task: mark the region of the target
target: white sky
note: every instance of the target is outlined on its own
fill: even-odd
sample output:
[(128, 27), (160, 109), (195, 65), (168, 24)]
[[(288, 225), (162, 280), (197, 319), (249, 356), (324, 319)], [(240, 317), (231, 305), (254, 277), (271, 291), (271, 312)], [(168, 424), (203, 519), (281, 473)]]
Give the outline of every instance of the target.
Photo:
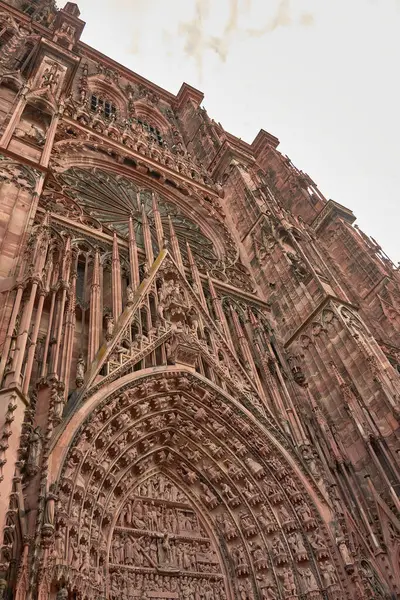
[(309, 174), (324, 194), (353, 210), (362, 229), (377, 240), (394, 261), (400, 261), (400, 205), (398, 188), (400, 151), (400, 90), (399, 77), (400, 41), (400, 0), (78, 0), (82, 18), (87, 24), (82, 37), (83, 41), (176, 95), (183, 81), (205, 92), (204, 104), (210, 116), (221, 123), (225, 129), (251, 143), (261, 127), (280, 138), (279, 149), (290, 157), (296, 166)]

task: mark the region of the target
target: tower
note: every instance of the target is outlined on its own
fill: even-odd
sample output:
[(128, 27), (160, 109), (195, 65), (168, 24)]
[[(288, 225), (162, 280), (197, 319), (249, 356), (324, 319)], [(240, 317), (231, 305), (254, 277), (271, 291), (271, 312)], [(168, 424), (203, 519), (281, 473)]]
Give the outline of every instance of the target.
[(262, 129), (250, 145), (224, 130), (201, 106), (203, 94), (185, 83), (175, 96), (80, 42), (83, 25), (77, 5), (69, 2), (59, 11), (49, 2), (1, 3), (0, 114), (0, 588), (3, 598), (53, 600), (158, 598), (268, 600), (286, 599), (325, 600), (395, 598), (400, 594), (399, 549), (399, 504), (400, 274), (378, 244), (355, 226), (352, 211), (324, 197), (312, 179), (278, 151), (279, 140)]

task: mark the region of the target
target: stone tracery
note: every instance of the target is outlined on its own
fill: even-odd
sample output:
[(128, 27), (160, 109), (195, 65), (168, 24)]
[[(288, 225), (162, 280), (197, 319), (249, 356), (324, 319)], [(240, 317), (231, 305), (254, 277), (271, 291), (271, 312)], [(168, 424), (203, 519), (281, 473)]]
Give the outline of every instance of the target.
[(0, 595), (22, 600), (177, 598), (187, 600), (241, 600), (386, 598), (399, 591), (399, 474), (394, 455), (398, 445), (399, 390), (397, 367), (397, 335), (398, 271), (375, 241), (353, 227), (352, 211), (322, 196), (314, 182), (277, 151), (278, 139), (262, 130), (251, 145), (228, 133), (199, 106), (204, 95), (185, 83), (176, 96), (119, 66), (79, 41), (84, 24), (75, 2), (58, 11), (51, 0), (5, 2), (1, 12), (0, 96), (1, 162), (0, 292), (2, 303), (0, 319), (0, 471), (2, 499), (0, 503)]
[[(121, 235), (127, 237), (129, 216), (133, 217), (137, 243), (144, 250), (144, 244), (142, 226), (143, 210), (147, 218), (151, 219), (150, 225), (154, 250), (157, 251), (157, 235), (152, 215), (153, 209), (153, 198), (150, 190), (142, 189), (125, 179), (100, 172), (93, 173), (79, 169), (75, 169), (62, 175), (62, 182), (66, 189), (67, 194), (80, 204), (88, 213), (96, 217), (106, 226), (111, 226)], [(158, 206), (166, 237), (168, 235), (169, 223), (167, 218), (171, 217), (183, 256), (187, 256), (186, 242), (189, 243), (200, 267), (212, 269), (219, 258), (216, 254), (212, 244), (201, 232), (200, 228), (168, 201), (158, 198)]]
[[(194, 375), (171, 371), (167, 377), (169, 392), (163, 390), (165, 377), (152, 376), (127, 385), (97, 406), (76, 435), (74, 443), (65, 460), (59, 487), (58, 521), (56, 539), (63, 538), (63, 555), (56, 559), (58, 577), (82, 588), (82, 578), (108, 586), (111, 598), (125, 585), (129, 597), (137, 587), (153, 591), (152, 597), (180, 597), (189, 594), (208, 597), (204, 586), (210, 586), (215, 597), (231, 597), (232, 593), (252, 598), (258, 593), (265, 597), (280, 597), (291, 589), (293, 595), (320, 598), (323, 590), (328, 591), (331, 599), (342, 597), (335, 573), (335, 557), (330, 555), (332, 544), (321, 520), (304, 496), (301, 483), (295, 484), (296, 476), (288, 465), (283, 468), (273, 440), (267, 452), (260, 436), (256, 433), (251, 441), (243, 437), (248, 416), (233, 406), (216, 391), (207, 389)], [(224, 423), (226, 430), (224, 437), (215, 437), (215, 431)], [(236, 415), (236, 429), (226, 417), (233, 409)], [(298, 492), (291, 496), (286, 492), (287, 483)], [(243, 446), (242, 457), (236, 454), (237, 445)]]

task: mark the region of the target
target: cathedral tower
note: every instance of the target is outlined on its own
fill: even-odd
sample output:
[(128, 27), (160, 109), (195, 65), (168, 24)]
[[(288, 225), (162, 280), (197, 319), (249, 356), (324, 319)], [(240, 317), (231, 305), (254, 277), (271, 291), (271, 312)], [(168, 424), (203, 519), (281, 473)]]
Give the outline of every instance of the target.
[(378, 244), (357, 228), (352, 210), (325, 198), (311, 178), (278, 151), (279, 140), (262, 129), (250, 145), (227, 132), (201, 108), (203, 94), (185, 83), (175, 96), (80, 42), (83, 25), (77, 5), (69, 1), (60, 11), (50, 0), (14, 0), (0, 5), (0, 598), (20, 600), (124, 600), (143, 599), (224, 600), (344, 600), (400, 597), (399, 403), (400, 385), (400, 274)]

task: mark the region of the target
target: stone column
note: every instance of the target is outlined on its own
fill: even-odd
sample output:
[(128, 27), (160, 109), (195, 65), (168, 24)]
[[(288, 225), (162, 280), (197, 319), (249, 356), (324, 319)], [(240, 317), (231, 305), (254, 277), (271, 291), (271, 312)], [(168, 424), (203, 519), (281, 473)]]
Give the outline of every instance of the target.
[(22, 424), (24, 417), (24, 413), (27, 403), (26, 399), (16, 387), (0, 390), (0, 499), (0, 546), (3, 546), (4, 534), (4, 527), (6, 520), (6, 514), (9, 508), (10, 496), (13, 490), (13, 481), (18, 454)]

